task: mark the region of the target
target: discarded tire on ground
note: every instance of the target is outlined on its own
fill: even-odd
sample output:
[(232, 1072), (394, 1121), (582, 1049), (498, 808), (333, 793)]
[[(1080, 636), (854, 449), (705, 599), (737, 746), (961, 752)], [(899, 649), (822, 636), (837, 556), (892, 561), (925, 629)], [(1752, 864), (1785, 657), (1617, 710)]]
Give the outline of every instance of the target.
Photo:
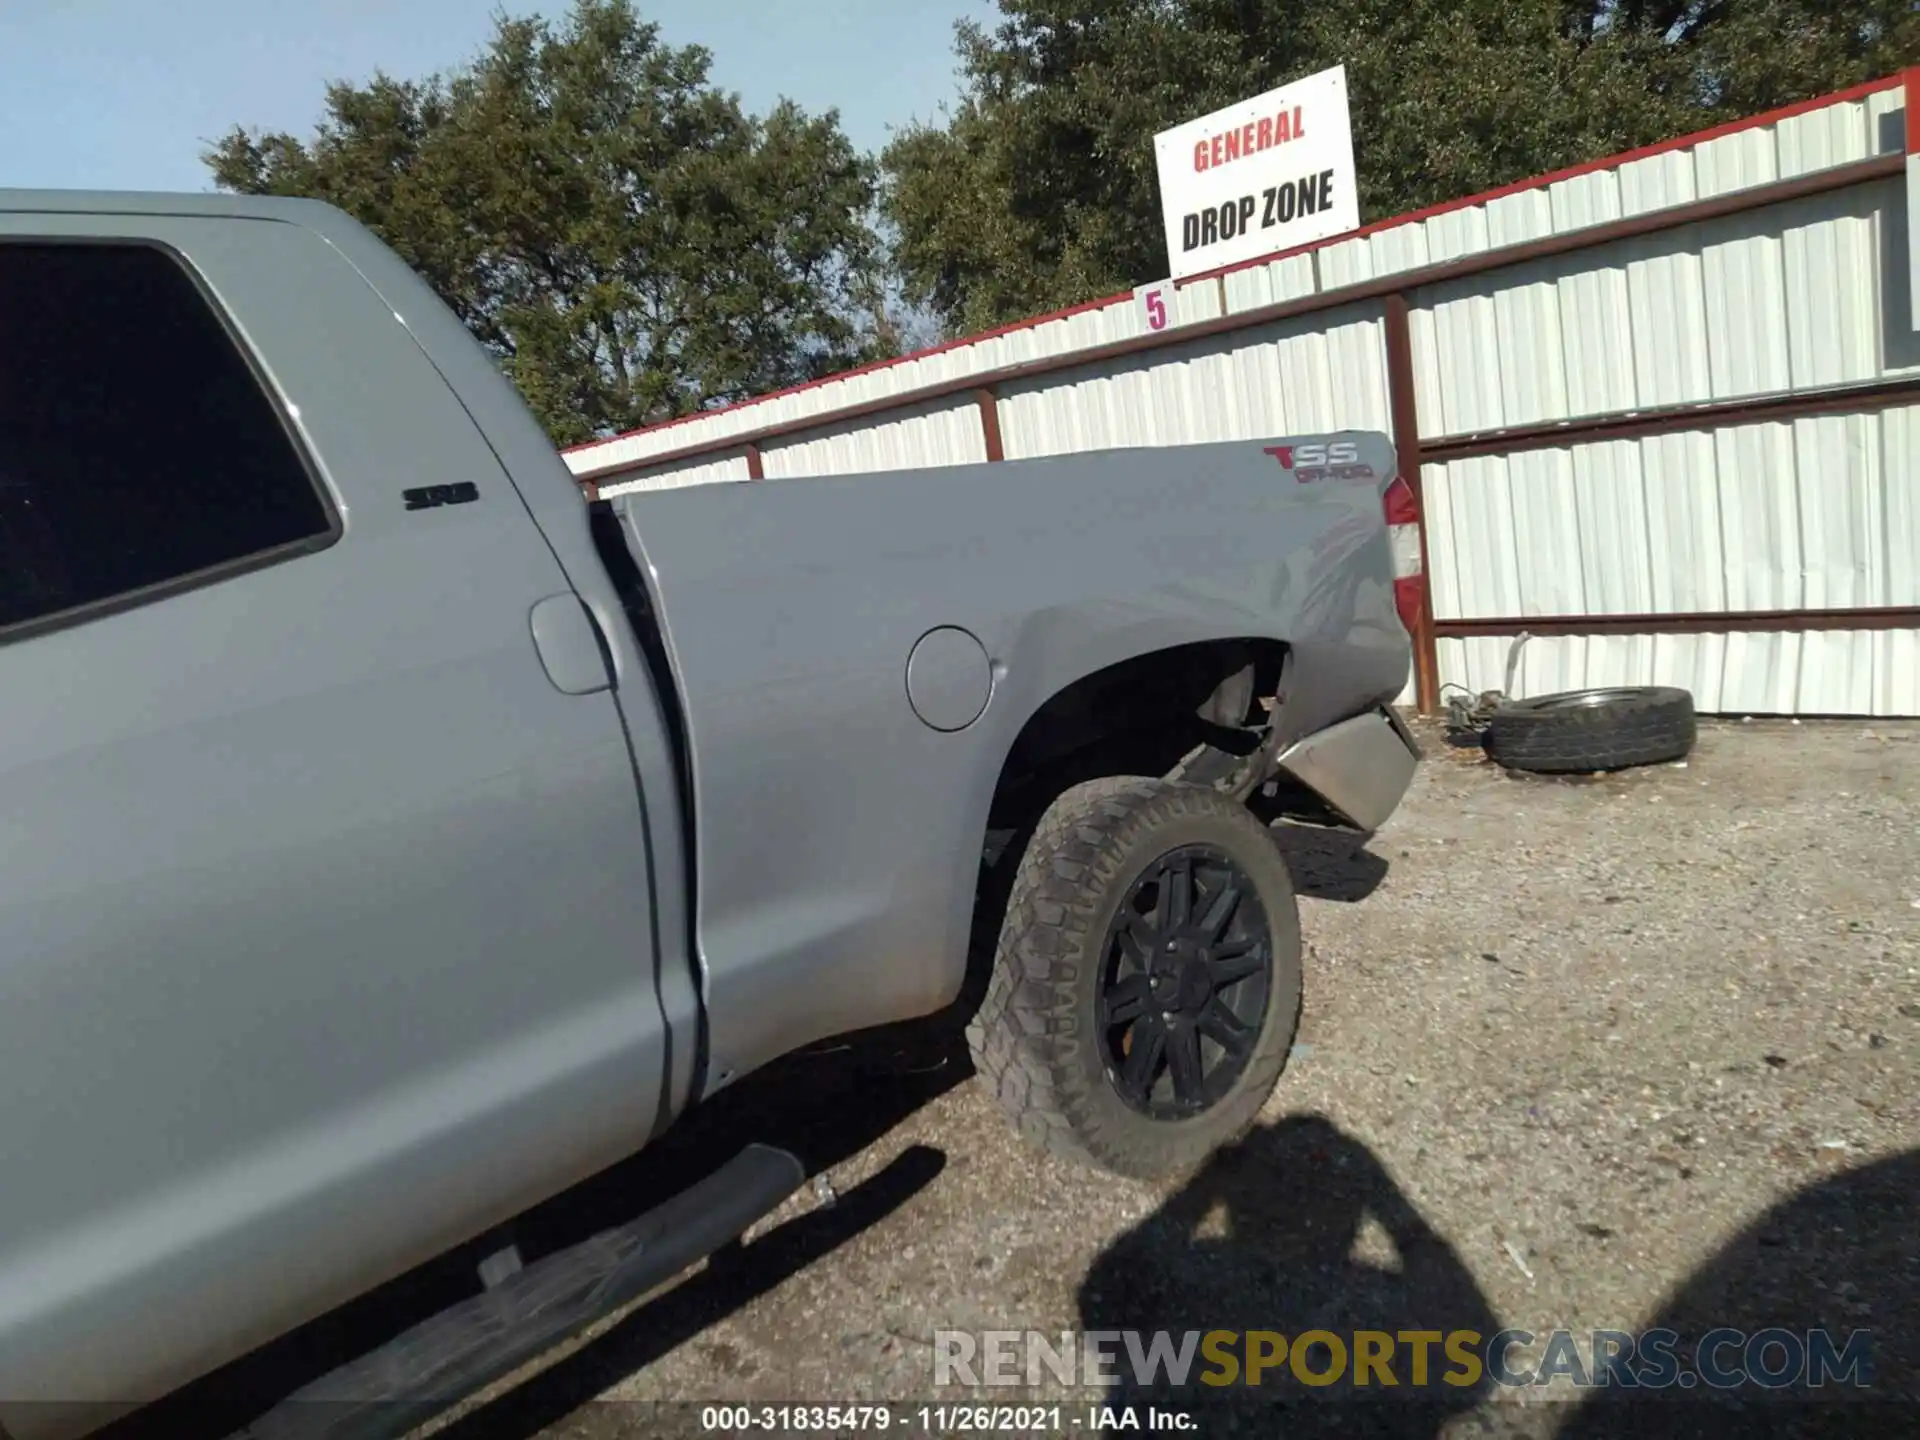
[(1683, 759), (1696, 740), (1696, 717), (1691, 693), (1678, 687), (1639, 687), (1572, 691), (1504, 703), (1491, 715), (1482, 741), (1489, 758), (1510, 769), (1546, 773), (1573, 773), (1603, 771)]

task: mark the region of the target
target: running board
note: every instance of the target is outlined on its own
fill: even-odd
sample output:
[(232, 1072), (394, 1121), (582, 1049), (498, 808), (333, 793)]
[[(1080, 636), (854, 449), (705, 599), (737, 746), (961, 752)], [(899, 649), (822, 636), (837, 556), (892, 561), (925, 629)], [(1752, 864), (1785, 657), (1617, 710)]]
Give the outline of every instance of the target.
[(806, 1179), (803, 1164), (785, 1150), (753, 1143), (715, 1172), (636, 1219), (490, 1281), (484, 1293), (444, 1310), (371, 1352), (311, 1383), (235, 1434), (229, 1440), (396, 1440), (726, 1245), (795, 1192)]

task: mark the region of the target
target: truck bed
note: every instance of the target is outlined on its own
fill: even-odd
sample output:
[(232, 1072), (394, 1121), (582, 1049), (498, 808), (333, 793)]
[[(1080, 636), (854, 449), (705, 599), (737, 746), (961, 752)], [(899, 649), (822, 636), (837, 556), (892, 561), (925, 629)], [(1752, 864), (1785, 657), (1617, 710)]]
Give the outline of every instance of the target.
[[(997, 773), (1027, 718), (1064, 685), (1132, 655), (1207, 640), (1268, 636), (1291, 646), (1296, 680), (1277, 723), (1289, 741), (1393, 698), (1407, 680), (1409, 645), (1396, 611), (1381, 494), (1395, 470), (1383, 437), (1352, 434), (1361, 462), (1340, 479), (1297, 479), (1261, 441), (1111, 451), (969, 466), (705, 485), (624, 495), (611, 502), (650, 590), (685, 716), (694, 796), (698, 946), (707, 977), (715, 1070), (738, 1073), (788, 1048), (795, 1034), (828, 1035), (884, 1005), (919, 1014), (951, 998), (969, 917), (974, 863)], [(976, 637), (991, 669), (991, 702), (961, 734), (930, 729), (908, 704), (905, 673), (917, 640), (941, 626)]]

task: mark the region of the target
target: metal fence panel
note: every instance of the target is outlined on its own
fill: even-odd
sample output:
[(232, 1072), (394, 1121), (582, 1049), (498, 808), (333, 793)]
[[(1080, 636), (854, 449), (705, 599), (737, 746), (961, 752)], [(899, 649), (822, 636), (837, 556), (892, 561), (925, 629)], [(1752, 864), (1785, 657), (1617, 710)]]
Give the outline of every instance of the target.
[(1051, 376), (1029, 386), (1007, 387), (999, 407), (1006, 459), (1028, 458), (1087, 449), (1195, 443), (1346, 428), (1384, 430), (1390, 428), (1381, 322), (1373, 307), (1356, 307), (1331, 319), (1316, 316), (1286, 325), (1234, 333), (1213, 344), (1159, 352), (1151, 365), (1129, 358), (1093, 365), (1068, 377)]
[(1466, 459), (1424, 467), (1435, 614), (1441, 619), (1920, 606), (1920, 406), (1868, 414), (1820, 416)]
[[(1920, 606), (1920, 406), (1869, 414), (1822, 416), (1464, 460), (1425, 469), (1435, 613), (1442, 618), (1818, 610)], [(1794, 634), (1541, 637), (1528, 641), (1522, 675), (1529, 692), (1626, 683), (1684, 683), (1704, 709), (1776, 713), (1920, 714), (1914, 632), (1817, 630)], [(1476, 692), (1501, 684), (1507, 639), (1474, 637), (1439, 642), (1441, 678)]]
[(763, 471), (768, 480), (795, 476), (856, 473), (984, 462), (986, 458), (977, 405), (970, 400), (925, 407), (805, 433), (796, 439), (769, 446), (763, 451)]
[(1639, 408), (1736, 398), (1887, 378), (1920, 368), (1920, 347), (1893, 313), (1890, 268), (1898, 262), (1900, 182), (1887, 182), (1740, 215), (1688, 229), (1584, 250), (1430, 288), (1410, 314), (1418, 403), (1424, 433), (1455, 434)]
[(676, 488), (690, 485), (749, 480), (748, 464), (744, 457), (734, 456), (710, 461), (651, 471), (637, 470), (599, 484), (598, 493), (604, 498), (613, 498), (624, 494)]
[[(1709, 714), (1911, 716), (1920, 714), (1920, 634), (1911, 629), (1614, 636), (1535, 636), (1523, 645), (1514, 691), (1522, 696), (1595, 686), (1670, 684), (1690, 689), (1700, 710)], [(1504, 686), (1510, 639), (1502, 637), (1442, 638), (1438, 646), (1444, 684), (1475, 694)]]

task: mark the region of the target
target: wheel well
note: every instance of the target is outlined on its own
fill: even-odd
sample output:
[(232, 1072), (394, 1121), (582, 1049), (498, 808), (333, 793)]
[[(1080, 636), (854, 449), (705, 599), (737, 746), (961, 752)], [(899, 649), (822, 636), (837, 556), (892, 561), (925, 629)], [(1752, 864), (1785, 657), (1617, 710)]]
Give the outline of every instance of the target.
[(1137, 656), (1087, 675), (1054, 695), (1030, 717), (1014, 741), (997, 781), (988, 823), (989, 832), (1018, 825), (1037, 804), (1041, 810), (1068, 786), (1101, 776), (1125, 774), (1165, 775), (1202, 742), (1242, 754), (1252, 749), (1267, 718), (1262, 702), (1277, 693), (1287, 653), (1284, 643), (1260, 638), (1195, 643)]
[(952, 1043), (984, 998), (1016, 868), (1043, 813), (1063, 791), (1086, 780), (1119, 775), (1166, 775), (1203, 741), (1247, 753), (1258, 745), (1268, 714), (1263, 701), (1278, 695), (1289, 647), (1269, 639), (1236, 639), (1184, 645), (1134, 657), (1081, 678), (1046, 701), (1024, 724), (1001, 769), (989, 809), (961, 991), (950, 1006), (907, 1029), (928, 1034), (940, 1045)]
[(1268, 712), (1262, 701), (1277, 695), (1289, 647), (1274, 640), (1247, 639), (1195, 643), (1138, 656), (1083, 677), (1049, 699), (1026, 721), (1003, 764), (989, 810), (962, 989), (954, 1004), (934, 1019), (936, 1030), (968, 1021), (984, 996), (1016, 868), (1044, 811), (1065, 790), (1086, 780), (1116, 775), (1166, 775), (1203, 741), (1247, 754), (1258, 745)]

